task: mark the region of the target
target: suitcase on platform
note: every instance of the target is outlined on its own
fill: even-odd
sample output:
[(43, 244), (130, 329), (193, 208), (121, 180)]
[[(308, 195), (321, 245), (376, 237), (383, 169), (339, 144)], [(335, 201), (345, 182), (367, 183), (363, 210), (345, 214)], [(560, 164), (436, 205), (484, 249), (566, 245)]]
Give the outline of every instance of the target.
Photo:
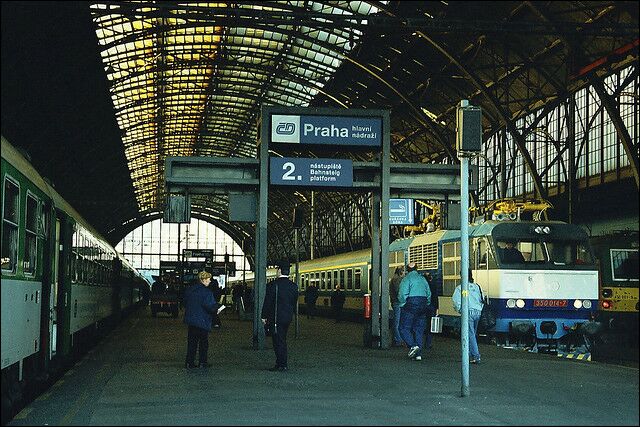
[(431, 318), (430, 332), (433, 333), (441, 333), (442, 331), (443, 324), (443, 320), (441, 317), (435, 316)]

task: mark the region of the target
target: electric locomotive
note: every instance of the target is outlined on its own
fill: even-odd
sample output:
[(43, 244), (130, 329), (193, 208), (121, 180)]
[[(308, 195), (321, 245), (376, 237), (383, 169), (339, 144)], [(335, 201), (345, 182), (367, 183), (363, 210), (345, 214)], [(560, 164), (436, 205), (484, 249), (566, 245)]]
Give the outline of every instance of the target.
[[(597, 309), (598, 273), (586, 233), (579, 226), (558, 222), (520, 221), (488, 221), (469, 227), (470, 268), (476, 283), (481, 287), (483, 295), (496, 317), (496, 325), (487, 332), (501, 342), (511, 337), (529, 338), (537, 343), (556, 344), (564, 337), (576, 331), (580, 334), (589, 333), (598, 326), (592, 323)], [(431, 233), (417, 236), (409, 246), (409, 260), (417, 263), (420, 271), (431, 273), (439, 290), (439, 311), (447, 327), (460, 330), (460, 315), (453, 310), (452, 295), (461, 278), (460, 232), (456, 230), (438, 230)], [(520, 255), (509, 258), (510, 251)]]
[(98, 336), (117, 322), (122, 314), (141, 302), (149, 285), (137, 271), (44, 180), (23, 155), (2, 136), (2, 186), (1, 309), (2, 417), (3, 425), (25, 403), (40, 391), (81, 353), (85, 352)]

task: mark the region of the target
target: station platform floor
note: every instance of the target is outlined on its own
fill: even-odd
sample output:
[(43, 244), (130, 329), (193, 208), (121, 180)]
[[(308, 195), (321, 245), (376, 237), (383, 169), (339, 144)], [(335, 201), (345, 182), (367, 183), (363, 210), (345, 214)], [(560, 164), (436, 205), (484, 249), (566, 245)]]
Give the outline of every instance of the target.
[(436, 336), (432, 350), (423, 355), (423, 361), (409, 360), (405, 348), (375, 349), (363, 348), (361, 324), (300, 316), (298, 338), (294, 337), (294, 324), (289, 331), (289, 372), (269, 372), (275, 360), (269, 337), (265, 350), (254, 350), (251, 341), (251, 321), (239, 321), (231, 309), (222, 313), (222, 328), (213, 330), (209, 338), (209, 359), (213, 368), (184, 369), (187, 329), (180, 319), (161, 314), (152, 319), (148, 306), (136, 310), (48, 390), (21, 411), (8, 425), (407, 425), (639, 425), (639, 380), (637, 367), (620, 366), (530, 353), (481, 344), (482, 365), (470, 365), (470, 396), (461, 397), (461, 361), (459, 339)]

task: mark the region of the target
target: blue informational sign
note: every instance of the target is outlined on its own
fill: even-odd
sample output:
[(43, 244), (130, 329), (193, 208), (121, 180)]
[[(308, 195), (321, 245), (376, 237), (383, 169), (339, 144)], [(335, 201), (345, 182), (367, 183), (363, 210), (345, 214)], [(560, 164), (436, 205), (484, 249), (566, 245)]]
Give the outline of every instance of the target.
[(390, 225), (410, 225), (414, 224), (414, 203), (413, 199), (389, 199), (389, 221)]
[(382, 143), (382, 119), (378, 117), (351, 117), (327, 116), (280, 115), (274, 113), (271, 117), (271, 142), (278, 143), (333, 145), (368, 146), (379, 147)]
[(270, 183), (277, 185), (302, 186), (343, 187), (351, 187), (353, 184), (353, 165), (351, 160), (338, 159), (270, 157)]

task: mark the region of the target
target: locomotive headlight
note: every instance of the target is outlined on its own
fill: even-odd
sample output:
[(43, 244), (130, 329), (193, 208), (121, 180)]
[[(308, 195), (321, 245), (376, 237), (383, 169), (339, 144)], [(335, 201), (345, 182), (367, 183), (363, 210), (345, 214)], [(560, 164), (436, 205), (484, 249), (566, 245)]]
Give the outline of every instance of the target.
[(516, 301), (513, 299), (508, 299), (506, 303), (507, 307), (510, 308), (514, 308), (516, 305)]
[(574, 301), (574, 306), (576, 309), (580, 309), (583, 306), (582, 301), (577, 299), (577, 300)]
[(538, 234), (542, 234), (543, 233), (542, 229), (544, 228), (540, 226), (536, 226), (534, 229), (534, 232)]
[(542, 230), (544, 234), (550, 234), (551, 232), (551, 228), (549, 226), (546, 226), (542, 227)]
[(524, 308), (525, 304), (525, 301), (521, 299), (517, 299), (515, 303), (518, 308)]
[(592, 304), (590, 300), (586, 299), (587, 300), (583, 300), (582, 304), (585, 309), (590, 309), (592, 306)]

